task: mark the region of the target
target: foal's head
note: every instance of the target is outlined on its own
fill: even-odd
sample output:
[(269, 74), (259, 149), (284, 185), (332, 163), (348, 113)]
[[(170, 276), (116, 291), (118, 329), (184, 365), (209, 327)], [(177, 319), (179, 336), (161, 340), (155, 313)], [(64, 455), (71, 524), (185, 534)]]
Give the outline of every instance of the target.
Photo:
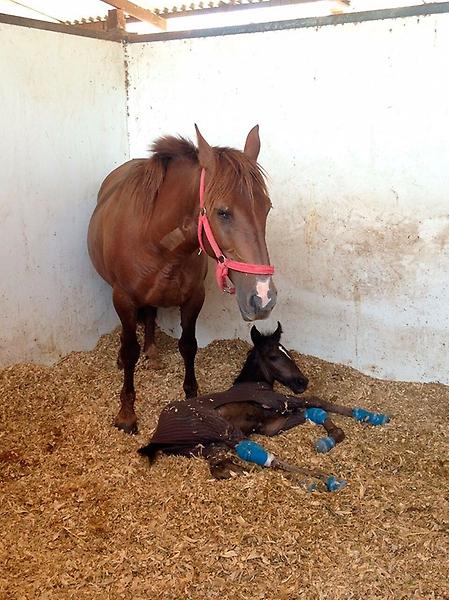
[(287, 386), (295, 393), (301, 393), (305, 391), (308, 385), (308, 378), (302, 373), (289, 353), (280, 342), (282, 331), (279, 321), (277, 328), (274, 333), (266, 335), (260, 333), (254, 325), (251, 330), (251, 338), (255, 347), (250, 352), (245, 366), (240, 377), (240, 381), (249, 380), (251, 376), (250, 372), (262, 375), (264, 380), (271, 384), (275, 381)]
[[(221, 250), (227, 258), (240, 262), (262, 265), (269, 265), (269, 257), (265, 239), (266, 219), (271, 206), (263, 174), (256, 161), (260, 150), (260, 142), (257, 125), (248, 134), (243, 152), (229, 148), (212, 147), (204, 140), (197, 127), (198, 147), (198, 158), (200, 165), (206, 172), (205, 205), (213, 233)], [(248, 321), (267, 318), (275, 304), (277, 293), (271, 276), (242, 273), (230, 270), (229, 276), (236, 289), (238, 305), (243, 318)], [(203, 242), (208, 253), (213, 256), (212, 250), (204, 237)]]

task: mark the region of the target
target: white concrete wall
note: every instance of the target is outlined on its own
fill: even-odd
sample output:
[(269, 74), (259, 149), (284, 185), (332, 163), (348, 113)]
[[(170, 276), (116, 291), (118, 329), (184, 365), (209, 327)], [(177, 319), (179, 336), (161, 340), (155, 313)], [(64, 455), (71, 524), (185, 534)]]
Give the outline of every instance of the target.
[[(148, 144), (161, 133), (193, 134), (193, 122), (197, 122), (209, 143), (241, 147), (249, 127), (260, 123), (262, 142), (260, 161), (270, 174), (270, 187), (274, 208), (269, 219), (268, 241), (279, 291), (278, 305), (269, 324), (279, 319), (285, 328), (285, 345), (326, 359), (351, 365), (374, 376), (394, 379), (449, 382), (449, 142), (449, 14), (431, 16), (224, 37), (135, 44), (128, 46), (130, 80), (129, 101), (129, 125), (131, 156), (144, 155)], [(242, 322), (233, 300), (218, 292), (210, 278), (206, 305), (199, 320), (200, 340), (203, 344), (214, 338), (239, 336), (248, 339), (248, 326)], [(166, 328), (177, 329), (173, 310), (161, 319)]]
[(49, 362), (70, 351), (92, 347), (102, 333), (111, 329), (116, 322), (109, 291), (91, 267), (86, 248), (86, 232), (89, 217), (95, 205), (99, 185), (109, 171), (128, 158), (124, 61), (122, 45), (110, 42), (0, 24), (0, 180), (0, 365), (21, 361)]

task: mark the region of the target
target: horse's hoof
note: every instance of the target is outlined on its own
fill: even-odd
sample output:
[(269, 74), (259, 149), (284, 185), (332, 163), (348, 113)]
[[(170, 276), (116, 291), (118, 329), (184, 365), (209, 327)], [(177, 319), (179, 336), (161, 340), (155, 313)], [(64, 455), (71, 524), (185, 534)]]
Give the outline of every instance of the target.
[(114, 424), (115, 427), (121, 431), (123, 431), (128, 434), (137, 434), (138, 430), (137, 421), (132, 422), (128, 422), (120, 421), (116, 420)]
[(188, 388), (184, 388), (185, 396), (186, 399), (198, 397), (198, 387), (191, 388), (187, 387)]
[(163, 365), (159, 358), (145, 355), (144, 358), (143, 365), (142, 365), (145, 369), (150, 370), (161, 370), (163, 369)]

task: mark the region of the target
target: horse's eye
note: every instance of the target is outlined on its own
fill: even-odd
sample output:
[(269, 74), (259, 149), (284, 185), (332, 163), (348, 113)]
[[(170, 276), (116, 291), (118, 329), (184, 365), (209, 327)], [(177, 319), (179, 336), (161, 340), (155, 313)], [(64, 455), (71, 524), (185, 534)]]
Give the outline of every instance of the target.
[(218, 208), (220, 209), (217, 209), (217, 213), (221, 220), (227, 221), (231, 219), (231, 213), (229, 209), (222, 208)]
[(279, 358), (279, 356), (277, 355), (272, 355), (269, 357), (271, 361), (277, 361)]

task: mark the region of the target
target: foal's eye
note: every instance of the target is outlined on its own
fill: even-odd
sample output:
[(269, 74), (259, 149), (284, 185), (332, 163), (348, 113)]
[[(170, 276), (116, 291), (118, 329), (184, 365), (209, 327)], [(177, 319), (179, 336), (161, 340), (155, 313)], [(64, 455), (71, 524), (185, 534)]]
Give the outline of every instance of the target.
[(220, 219), (227, 221), (231, 219), (231, 213), (229, 209), (223, 208), (219, 208), (218, 210), (217, 208), (217, 213)]

